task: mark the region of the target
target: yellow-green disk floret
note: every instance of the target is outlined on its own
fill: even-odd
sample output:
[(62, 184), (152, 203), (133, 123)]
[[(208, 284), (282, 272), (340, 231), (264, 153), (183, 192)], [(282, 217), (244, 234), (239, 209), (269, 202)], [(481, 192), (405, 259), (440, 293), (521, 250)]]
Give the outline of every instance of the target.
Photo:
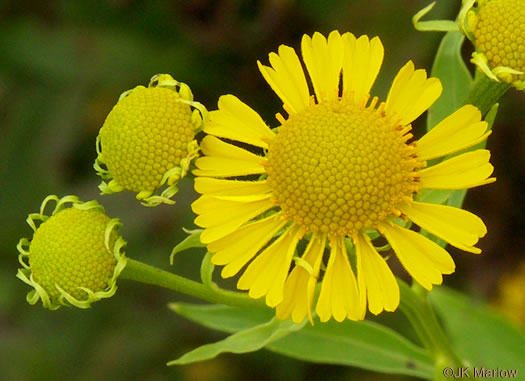
[[(24, 268), (19, 270), (18, 277), (35, 288), (28, 294), (28, 301), (34, 305), (40, 298), (45, 308), (55, 309), (62, 305), (72, 305), (83, 308), (89, 307), (91, 303), (99, 299), (112, 296), (116, 290), (116, 278), (125, 266), (126, 259), (120, 250), (125, 243), (118, 233), (119, 224), (117, 219), (111, 219), (106, 215), (102, 206), (93, 201), (84, 204), (72, 195), (59, 200), (56, 196), (50, 196), (43, 202), (40, 214), (31, 214), (27, 220), (35, 231), (32, 240), (22, 239), (19, 244), (20, 261)], [(52, 200), (57, 201), (57, 206), (51, 216), (44, 215), (45, 206)], [(36, 226), (35, 221), (41, 221), (40, 226)]]
[[(461, 25), (476, 47), (476, 51), (473, 55), (473, 62), (486, 74), (493, 79), (500, 80), (510, 83), (515, 87), (521, 90), (525, 90), (525, 0), (480, 0), (475, 7), (463, 12), (466, 16)], [(467, 2), (466, 6), (473, 6), (474, 0)]]
[[(46, 290), (52, 300), (58, 300), (60, 292), (54, 285), (60, 286), (65, 291), (77, 299), (81, 299), (88, 295), (82, 288), (98, 291), (104, 289), (113, 273), (116, 261), (112, 253), (107, 250), (104, 243), (104, 235), (106, 227), (110, 219), (99, 210), (81, 210), (74, 208), (68, 208), (56, 214), (43, 223), (35, 233), (29, 251), (29, 264), (32, 270), (34, 280)], [(110, 238), (110, 245), (114, 244), (116, 237), (115, 231)]]
[[(153, 77), (149, 87), (139, 86), (123, 94), (106, 119), (99, 135), (97, 147), (99, 153), (95, 166), (99, 175), (110, 183), (103, 182), (100, 187), (103, 193), (112, 193), (126, 189), (137, 193), (137, 198), (146, 205), (153, 206), (162, 203), (174, 203), (170, 199), (177, 191), (176, 182), (186, 174), (191, 161), (196, 155), (198, 147), (194, 139), (196, 131), (202, 126), (202, 118), (206, 112), (203, 106), (194, 101), (189, 87), (174, 80), (171, 76), (164, 74)], [(169, 185), (159, 196), (153, 193), (165, 184)]]
[(159, 186), (165, 173), (179, 163), (181, 159), (187, 155), (187, 145), (193, 140), (195, 128), (191, 121), (191, 110), (188, 105), (180, 102), (176, 93), (166, 88), (152, 88), (138, 87), (118, 102), (107, 118), (100, 132), (101, 145), (105, 160), (110, 172), (118, 183), (125, 188), (134, 192), (154, 190)]

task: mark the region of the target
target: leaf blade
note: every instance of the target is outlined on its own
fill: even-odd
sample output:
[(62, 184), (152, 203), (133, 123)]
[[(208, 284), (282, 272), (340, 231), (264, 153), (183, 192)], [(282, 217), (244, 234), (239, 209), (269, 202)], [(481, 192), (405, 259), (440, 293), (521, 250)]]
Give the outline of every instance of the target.
[(429, 293), (430, 299), (448, 331), (451, 342), (460, 356), (469, 361), (472, 366), (477, 367), (508, 369), (525, 369), (525, 359), (523, 352), (525, 345), (525, 331), (506, 319), (495, 311), (491, 310), (484, 305), (476, 304), (460, 293), (443, 287), (439, 287)]
[(301, 329), (304, 323), (298, 325), (290, 321), (282, 321), (274, 318), (268, 322), (238, 332), (233, 334), (221, 341), (201, 346), (183, 355), (175, 360), (168, 362), (168, 365), (183, 365), (195, 362), (211, 359), (222, 353), (246, 353), (256, 351), (260, 349), (274, 341), (284, 337), (294, 331)]
[(319, 363), (353, 366), (378, 372), (393, 374), (402, 374), (432, 379), (434, 367), (432, 361), (423, 349), (418, 347), (391, 329), (369, 321), (354, 322), (349, 320), (342, 323), (332, 321), (325, 323), (319, 323), (314, 326), (307, 326), (300, 331), (291, 334), (271, 344), (267, 348), (275, 352), (301, 360)]
[(455, 31), (446, 33), (441, 42), (432, 67), (432, 76), (440, 79), (443, 86), (443, 92), (441, 96), (433, 105), (429, 110), (427, 121), (427, 130), (431, 129), (440, 121), (462, 106), (469, 92), (473, 82), (472, 77), (463, 60), (461, 54), (461, 49), (464, 39), (464, 35), (459, 32)]
[(272, 318), (274, 314), (272, 310), (268, 309), (250, 309), (239, 307), (233, 307), (224, 305), (202, 304), (178, 303), (172, 303), (167, 306), (178, 314), (196, 323), (211, 329), (229, 333), (232, 333), (258, 325), (262, 324)]
[[(373, 322), (358, 322), (346, 321), (342, 323), (332, 322), (320, 323), (290, 332), (284, 337), (265, 344), (265, 348), (284, 355), (305, 361), (358, 367), (379, 372), (395, 374), (403, 374), (431, 379), (433, 374), (432, 360), (425, 351), (389, 328)], [(215, 305), (195, 305), (180, 303), (170, 305), (171, 309), (188, 319), (212, 329), (230, 333), (248, 330), (252, 327), (264, 325), (274, 315), (271, 309), (261, 310)], [(205, 350), (210, 352), (206, 355), (215, 355), (217, 348), (209, 348)], [(257, 351), (262, 346), (257, 345), (248, 349)], [(282, 324), (292, 324), (288, 319)], [(197, 361), (207, 356), (203, 356), (198, 360), (194, 358), (190, 360)], [(230, 347), (229, 351), (237, 350)], [(173, 363), (169, 364), (180, 364), (183, 362)], [(189, 360), (182, 357), (183, 361)]]

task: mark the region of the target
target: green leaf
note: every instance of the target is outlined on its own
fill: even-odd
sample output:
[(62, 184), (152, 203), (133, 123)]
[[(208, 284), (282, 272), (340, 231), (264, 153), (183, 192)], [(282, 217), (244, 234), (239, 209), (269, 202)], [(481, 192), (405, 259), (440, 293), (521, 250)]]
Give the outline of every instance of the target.
[(190, 230), (183, 229), (185, 232), (191, 234), (174, 247), (170, 255), (170, 264), (173, 264), (174, 255), (180, 252), (192, 248), (201, 248), (206, 246), (200, 241), (200, 236), (202, 232), (202, 229)]
[(462, 190), (457, 190), (453, 192), (447, 202), (447, 205), (459, 208), (462, 208), (463, 204), (465, 198), (467, 193), (467, 189), (460, 189)]
[(452, 344), (459, 355), (470, 363), (474, 367), (509, 369), (519, 369), (520, 371), (525, 369), (525, 331), (485, 305), (474, 302), (461, 293), (440, 286), (429, 293), (430, 299), (443, 322)]
[(355, 322), (347, 320), (341, 323), (330, 321), (326, 323), (317, 323), (313, 326), (308, 326), (281, 339), (270, 344), (267, 348), (278, 353), (302, 360), (318, 363), (333, 364), (357, 367), (390, 374), (402, 374), (432, 379), (434, 367), (431, 359), (425, 351), (389, 328), (376, 323), (367, 321)]
[(232, 333), (262, 324), (271, 319), (274, 315), (274, 311), (270, 309), (246, 308), (217, 305), (203, 304), (203, 305), (184, 303), (173, 303), (168, 306), (178, 314), (192, 321), (211, 329)]
[(442, 40), (435, 58), (432, 70), (432, 76), (437, 77), (441, 80), (443, 87), (443, 92), (441, 96), (429, 110), (427, 121), (427, 130), (431, 129), (440, 121), (462, 106), (467, 96), (472, 85), (472, 78), (461, 56), (461, 47), (465, 37), (459, 32), (448, 32)]
[[(266, 348), (278, 353), (306, 361), (359, 367), (379, 372), (411, 375), (426, 378), (432, 378), (433, 366), (432, 361), (423, 349), (415, 345), (393, 330), (373, 322), (357, 322), (347, 321), (339, 323), (333, 321), (326, 323), (317, 322), (314, 326), (308, 325), (301, 329), (302, 326), (294, 325), (288, 320), (281, 323), (290, 328), (296, 327), (293, 332), (288, 331), (286, 336), (270, 343), (266, 344)], [(255, 327), (257, 334), (261, 328), (267, 329), (267, 321), (273, 317), (274, 310), (252, 309), (215, 305), (193, 305), (192, 304), (170, 304), (170, 308), (182, 316), (209, 328), (229, 333), (250, 331), (250, 327)], [(180, 365), (182, 360), (190, 362), (214, 357), (220, 349), (222, 353), (229, 345), (228, 351), (238, 353), (230, 349), (240, 349), (223, 342), (212, 344), (213, 348), (205, 348), (206, 353), (196, 353), (200, 356), (197, 360), (193, 351), (191, 359), (184, 356), (177, 360)], [(262, 349), (260, 337), (256, 337), (259, 343), (243, 344), (242, 351)]]
[(417, 201), (421, 202), (437, 204), (444, 204), (449, 198), (454, 191), (453, 190), (431, 189), (424, 189), (419, 192)]
[(278, 320), (274, 317), (268, 322), (235, 333), (223, 340), (218, 342), (201, 346), (168, 363), (168, 365), (182, 365), (214, 358), (218, 355), (225, 352), (236, 353), (244, 353), (256, 351), (273, 342), (293, 332), (301, 329), (305, 323), (297, 325), (290, 320)]
[(213, 253), (207, 252), (205, 256), (202, 261), (200, 270), (201, 280), (203, 284), (211, 288), (213, 288), (217, 287), (216, 283), (214, 282), (213, 281), (213, 272), (215, 267), (213, 263), (211, 262), (212, 254)]
[[(499, 108), (499, 104), (497, 103), (490, 108), (486, 116), (485, 115), (485, 120), (488, 124), (488, 130), (491, 130), (493, 126)], [(483, 142), (484, 143), (479, 143), (481, 144), (485, 143)]]

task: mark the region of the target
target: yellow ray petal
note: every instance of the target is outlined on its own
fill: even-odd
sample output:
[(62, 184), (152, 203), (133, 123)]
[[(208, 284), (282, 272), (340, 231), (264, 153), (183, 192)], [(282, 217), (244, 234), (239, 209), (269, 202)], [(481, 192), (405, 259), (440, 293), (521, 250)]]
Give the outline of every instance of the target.
[(481, 121), (481, 113), (475, 106), (469, 105), (465, 105), (439, 123), (431, 130), (425, 134), (422, 138), (417, 141), (416, 150), (419, 159), (424, 160), (429, 160), (435, 158), (440, 157), (465, 149), (485, 140), (490, 133), (487, 130), (488, 126), (487, 122)]
[(220, 157), (206, 156), (197, 159), (195, 163), (198, 169), (193, 170), (192, 173), (196, 176), (227, 177), (241, 176), (257, 174), (262, 174), (266, 172), (265, 168), (262, 164), (267, 160), (261, 157), (259, 163), (247, 161), (242, 161), (235, 159), (224, 158)]
[(250, 297), (255, 298), (259, 298), (266, 295), (266, 304), (271, 307), (278, 305), (283, 300), (283, 289), (290, 266), (293, 255), (299, 239), (299, 227), (292, 225), (285, 233), (254, 259), (239, 280), (237, 286), (240, 290), (249, 290)]
[(479, 217), (465, 210), (448, 206), (416, 202), (410, 202), (398, 206), (399, 210), (408, 216), (408, 218), (427, 231), (454, 246), (460, 249), (477, 254), (482, 251), (474, 246), (487, 232), (486, 226)]
[(261, 200), (249, 202), (245, 202), (226, 200), (222, 200), (215, 197), (207, 196), (202, 196), (192, 204), (192, 210), (198, 215), (195, 220), (196, 225), (206, 228), (201, 235), (201, 241), (204, 243), (209, 243), (218, 239), (234, 231), (249, 220), (258, 216), (274, 206), (270, 197)]
[(204, 195), (202, 196), (213, 198), (217, 200), (229, 201), (233, 201), (242, 203), (246, 203), (258, 201), (267, 199), (273, 196), (272, 195), (271, 193), (266, 193), (264, 194), (259, 194), (237, 195)]
[(403, 266), (414, 279), (426, 289), (430, 290), (434, 284), (442, 284), (442, 274), (451, 274), (455, 269), (455, 265), (453, 260), (447, 251), (432, 241), (415, 232), (401, 227), (391, 222), (388, 222), (381, 225), (381, 229)]
[(263, 76), (270, 86), (283, 102), (286, 107), (286, 109), (296, 113), (301, 111), (309, 105), (309, 91), (304, 72), (298, 57), (294, 49), (284, 45), (281, 45), (278, 50), (278, 54), (270, 53), (269, 58), (271, 67), (265, 66), (258, 61), (258, 66)]
[(422, 188), (429, 189), (464, 189), (479, 186), (493, 182), (495, 179), (488, 177), (492, 174), (494, 167), (489, 163), (490, 153), (488, 150), (482, 149), (465, 153), (444, 161), (438, 164), (424, 169), (418, 172)]
[(241, 101), (236, 97), (232, 95), (224, 95), (219, 98), (218, 105), (219, 110), (210, 112), (209, 115), (210, 121), (204, 125), (204, 131), (209, 134), (245, 143), (264, 148), (268, 147), (267, 143), (276, 136), (264, 122), (257, 112)]
[(244, 196), (265, 194), (271, 192), (271, 189), (268, 185), (266, 180), (260, 181), (250, 181), (232, 180), (218, 179), (206, 177), (196, 177), (194, 185), (196, 191), (201, 194), (206, 194), (216, 196), (223, 196), (227, 195), (232, 196)]
[(370, 312), (377, 315), (384, 310), (389, 311), (393, 311), (398, 307), (400, 298), (399, 287), (393, 274), (383, 257), (381, 257), (371, 243), (369, 237), (361, 233), (356, 243), (357, 267), (357, 272), (359, 288), (360, 293), (366, 293)]
[(304, 61), (313, 85), (316, 95), (318, 103), (324, 101), (331, 101), (337, 99), (339, 90), (339, 84), (343, 59), (343, 46), (341, 36), (336, 30), (330, 33), (328, 40), (321, 34), (316, 31), (311, 39), (309, 35), (304, 35), (301, 44), (303, 60)]
[(413, 61), (409, 61), (397, 74), (388, 95), (385, 107), (385, 111), (389, 114), (395, 113), (401, 119), (400, 124), (405, 125), (409, 124), (429, 108), (439, 97), (442, 91), (442, 85), (438, 78), (427, 78), (426, 71), (421, 69), (415, 71)]
[(257, 163), (260, 163), (263, 158), (257, 155), (237, 146), (227, 143), (213, 136), (209, 135), (202, 140), (200, 147), (203, 153), (207, 156), (214, 156), (245, 161)]
[(344, 242), (344, 236), (336, 239), (332, 248), (326, 272), (322, 283), (320, 295), (317, 303), (316, 310), (321, 322), (326, 322), (333, 316), (336, 321), (341, 322), (347, 317), (353, 320), (361, 320), (364, 316), (364, 312), (360, 302), (360, 297), (355, 277), (350, 265)]
[(364, 35), (356, 39), (354, 35), (346, 32), (343, 36), (344, 51), (343, 72), (343, 95), (349, 95), (353, 94), (355, 102), (359, 103), (363, 98), (369, 94), (370, 90), (373, 85), (381, 67), (384, 55), (384, 51), (383, 46), (379, 38), (375, 37), (369, 41), (368, 36)]
[(208, 135), (203, 140), (201, 144), (201, 149), (206, 156), (197, 159), (196, 164), (198, 169), (194, 171), (194, 174), (200, 176), (213, 176), (220, 177), (239, 176), (243, 175), (264, 173), (265, 171), (263, 164), (266, 162), (266, 158), (261, 157), (234, 145), (225, 142), (213, 136)]
[(250, 212), (252, 210), (257, 210), (266, 205), (273, 205), (270, 193), (254, 200), (245, 201), (243, 200), (230, 200), (219, 197), (204, 195), (198, 198), (192, 205), (192, 210), (198, 215), (195, 220), (195, 223), (199, 226), (204, 227), (208, 227), (222, 224)]
[[(284, 293), (283, 300), (277, 307), (275, 316), (279, 319), (285, 319), (291, 315), (292, 320), (296, 323), (301, 323), (307, 315), (313, 325), (312, 308), (312, 304), (318, 277), (326, 240), (324, 236), (314, 234), (309, 243), (302, 257), (305, 265), (300, 265), (296, 264), (287, 279), (284, 288)], [(309, 272), (306, 266), (310, 266)]]
[(216, 265), (226, 265), (221, 272), (222, 278), (227, 278), (237, 274), (240, 269), (273, 237), (287, 222), (281, 218), (281, 214), (276, 214), (246, 225), (231, 233), (215, 241), (211, 242), (208, 246), (208, 250), (213, 253), (212, 262)]

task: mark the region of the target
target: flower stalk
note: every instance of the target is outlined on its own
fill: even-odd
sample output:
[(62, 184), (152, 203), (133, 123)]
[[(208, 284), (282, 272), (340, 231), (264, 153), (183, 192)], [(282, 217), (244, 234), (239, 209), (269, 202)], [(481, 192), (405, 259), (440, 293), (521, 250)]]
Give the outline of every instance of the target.
[(415, 282), (412, 288), (405, 283), (398, 280), (400, 288), (400, 309), (407, 318), (426, 349), (427, 349), (434, 360), (435, 366), (434, 380), (443, 380), (447, 379), (443, 372), (446, 367), (454, 369), (463, 368), (467, 368), (466, 364), (454, 351), (428, 300), (428, 292)]
[(481, 72), (477, 71), (473, 85), (465, 101), (465, 104), (471, 104), (477, 107), (481, 112), (484, 117), (486, 115), (493, 105), (497, 103), (499, 99), (512, 85), (506, 82), (501, 81), (497, 82), (491, 79)]
[(232, 306), (254, 308), (265, 308), (265, 303), (261, 300), (257, 300), (250, 298), (247, 294), (225, 290), (216, 287), (212, 287), (160, 269), (146, 264), (139, 261), (128, 258), (128, 263), (126, 267), (120, 275), (120, 279), (126, 279), (157, 286), (205, 300), (212, 303)]

